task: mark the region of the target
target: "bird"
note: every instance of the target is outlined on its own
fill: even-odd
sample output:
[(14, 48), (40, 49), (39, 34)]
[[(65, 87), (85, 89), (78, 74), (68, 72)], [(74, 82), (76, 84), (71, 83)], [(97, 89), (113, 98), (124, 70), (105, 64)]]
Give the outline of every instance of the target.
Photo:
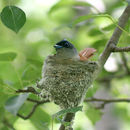
[(56, 54), (50, 55), (45, 59), (42, 70), (42, 77), (40, 81), (39, 80), (39, 84), (41, 91), (40, 95), (42, 99), (47, 99), (53, 102), (61, 107), (61, 109), (66, 109), (74, 107), (76, 107), (83, 102), (84, 99), (87, 91), (90, 86), (91, 86), (95, 73), (98, 68), (98, 63), (95, 61), (89, 61), (89, 58), (93, 56), (96, 51), (96, 49), (92, 48), (86, 48), (82, 51), (78, 52), (74, 45), (65, 39), (64, 39), (55, 44), (54, 47), (56, 51)]

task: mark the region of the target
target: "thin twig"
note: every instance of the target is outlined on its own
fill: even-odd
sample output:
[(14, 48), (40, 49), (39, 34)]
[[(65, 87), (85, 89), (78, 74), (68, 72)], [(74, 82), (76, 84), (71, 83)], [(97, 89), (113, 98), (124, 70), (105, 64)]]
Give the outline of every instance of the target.
[(18, 93), (30, 93), (28, 92), (35, 94), (39, 94), (33, 87), (29, 87), (26, 89), (19, 89), (15, 92)]
[(20, 115), (22, 114), (17, 113), (17, 116), (20, 117), (25, 120), (30, 118), (35, 111), (36, 109), (40, 104), (35, 104), (32, 109), (30, 113), (26, 116)]
[(40, 105), (51, 101), (47, 100), (44, 100), (40, 101), (28, 98), (27, 101), (29, 101), (35, 103), (30, 113), (26, 116), (20, 115), (22, 114), (17, 113), (17, 116), (20, 117), (25, 120), (30, 118), (36, 110), (36, 108)]
[(89, 99), (85, 99), (84, 102), (99, 102), (103, 103), (99, 106), (94, 108), (99, 109), (103, 109), (104, 108), (106, 104), (113, 103), (122, 103), (122, 102), (126, 103), (130, 103), (130, 99), (129, 98), (115, 99), (106, 99), (92, 98), (87, 98)]
[(39, 104), (43, 104), (51, 101), (48, 100), (40, 100), (42, 101), (31, 99), (32, 98), (27, 98), (27, 102), (28, 101)]
[(94, 101), (99, 102), (112, 103), (117, 103), (120, 102), (118, 103), (123, 102), (128, 102), (129, 103), (130, 102), (130, 98), (126, 98), (116, 99), (106, 99), (92, 98), (88, 98), (83, 101), (88, 102), (96, 102)]
[(129, 47), (124, 47), (120, 48), (115, 46), (116, 47), (113, 47), (111, 51), (114, 52), (129, 52), (130, 51), (130, 47), (128, 46)]

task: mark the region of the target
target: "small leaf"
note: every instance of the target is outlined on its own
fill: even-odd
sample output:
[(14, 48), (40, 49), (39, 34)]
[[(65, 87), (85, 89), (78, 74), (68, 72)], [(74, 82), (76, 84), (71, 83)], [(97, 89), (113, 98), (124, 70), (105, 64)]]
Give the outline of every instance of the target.
[(24, 12), (19, 8), (15, 6), (7, 6), (2, 10), (1, 15), (1, 19), (4, 25), (6, 26), (17, 33), (25, 23), (26, 21), (26, 16)]
[(28, 98), (29, 94), (27, 93), (19, 95), (18, 96), (14, 96), (8, 99), (5, 104), (5, 109), (10, 112), (14, 115), (16, 115), (21, 107), (24, 103), (27, 98)]
[(53, 120), (55, 118), (60, 122), (66, 126), (70, 125), (70, 122), (66, 122), (62, 120), (62, 118), (65, 114), (70, 113), (76, 113), (78, 111), (82, 111), (83, 106), (77, 106), (79, 107), (75, 107), (67, 109), (62, 110), (52, 115)]
[(101, 30), (105, 31), (109, 31), (115, 28), (115, 24), (111, 24), (107, 26), (102, 28)]
[(67, 113), (76, 113), (78, 111), (82, 111), (83, 106), (77, 106), (79, 107), (75, 107), (67, 109), (62, 110), (52, 115), (53, 118), (63, 115)]
[(92, 43), (92, 46), (96, 48), (96, 49), (100, 49), (103, 45), (104, 48), (104, 46), (107, 41), (107, 39), (103, 39), (103, 38), (100, 40), (98, 40)]
[(79, 23), (87, 20), (95, 17), (96, 15), (89, 14), (89, 15), (80, 16), (80, 17), (73, 21), (75, 22), (72, 23), (72, 27), (73, 27), (77, 24)]
[(88, 35), (91, 36), (95, 36), (104, 34), (98, 29), (96, 28), (94, 29), (93, 29), (89, 31), (88, 30)]
[(79, 23), (87, 20), (93, 18), (103, 17), (107, 18), (113, 22), (113, 24), (117, 25), (118, 27), (117, 22), (114, 18), (107, 14), (89, 14), (87, 15), (81, 16), (75, 20), (74, 21), (72, 24), (72, 26), (74, 26)]
[(42, 67), (43, 63), (44, 62), (38, 61), (40, 60), (32, 59), (28, 58), (27, 61), (28, 62), (33, 65), (34, 65), (38, 67)]
[(5, 53), (0, 53), (0, 61), (12, 61), (16, 58), (17, 54), (14, 52), (7, 52)]

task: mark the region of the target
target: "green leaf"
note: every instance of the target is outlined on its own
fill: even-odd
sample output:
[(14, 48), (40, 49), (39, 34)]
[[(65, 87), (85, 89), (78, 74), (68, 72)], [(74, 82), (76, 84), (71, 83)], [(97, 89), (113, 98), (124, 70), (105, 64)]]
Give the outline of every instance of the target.
[(65, 115), (67, 113), (76, 113), (78, 111), (82, 111), (83, 106), (77, 106), (79, 107), (75, 107), (67, 109), (62, 110), (52, 115), (53, 118), (63, 115)]
[(35, 113), (34, 113), (30, 119), (30, 120), (35, 127), (39, 130), (49, 130), (48, 126), (51, 120), (50, 115), (44, 111), (44, 110), (39, 107), (38, 107)]
[(43, 62), (38, 61), (40, 60), (32, 59), (28, 58), (27, 61), (28, 62), (33, 65), (34, 65), (38, 67), (42, 67), (43, 63)]
[(16, 115), (21, 107), (24, 103), (27, 98), (28, 98), (29, 94), (27, 93), (19, 95), (18, 96), (14, 96), (8, 99), (5, 104), (5, 109), (10, 112), (14, 115)]
[(90, 119), (93, 124), (94, 124), (99, 120), (100, 120), (102, 114), (100, 110), (94, 109), (95, 108), (88, 106), (90, 107), (86, 110), (86, 114), (89, 119)]
[(107, 18), (112, 21), (113, 24), (117, 27), (124, 32), (129, 36), (130, 36), (130, 33), (125, 30), (117, 24), (117, 20), (114, 19), (114, 18), (107, 14), (97, 14), (99, 15), (95, 14), (90, 14), (82, 16), (81, 16), (75, 20), (74, 19), (74, 23), (73, 21), (71, 27), (73, 27), (77, 24), (84, 21), (88, 20), (88, 19), (102, 17)]
[(103, 17), (109, 18), (114, 24), (115, 22), (117, 21), (110, 16), (111, 15), (105, 14), (97, 14), (99, 15), (95, 14), (89, 14), (87, 15), (81, 16), (75, 20), (74, 21), (72, 24), (72, 26), (74, 26), (79, 23), (87, 20), (92, 18)]
[(92, 42), (92, 46), (96, 48), (96, 49), (100, 49), (103, 45), (104, 48), (104, 46), (107, 41), (107, 39), (103, 39), (103, 38), (100, 40), (98, 40), (93, 43)]
[(60, 1), (53, 6), (52, 7), (49, 11), (48, 13), (50, 14), (55, 11), (61, 8), (66, 7), (79, 6), (89, 6), (93, 8), (98, 12), (100, 12), (96, 9), (98, 8), (96, 8), (92, 5), (86, 2), (79, 1), (67, 0), (69, 1), (65, 0), (66, 1), (62, 0)]
[(14, 52), (7, 52), (5, 53), (0, 53), (0, 61), (12, 61), (16, 58), (17, 54)]
[(15, 6), (7, 6), (2, 10), (1, 15), (1, 19), (4, 25), (6, 26), (17, 33), (22, 27), (25, 23), (26, 21), (26, 16), (24, 12), (19, 8)]
[(93, 37), (98, 35), (102, 35), (103, 34), (99, 29), (95, 28), (93, 29), (89, 31), (88, 30), (88, 35), (90, 36), (94, 36)]
[(62, 118), (65, 114), (70, 113), (75, 113), (79, 111), (82, 111), (83, 106), (77, 106), (79, 107), (75, 107), (67, 109), (62, 110), (52, 115), (53, 120), (55, 118), (60, 122), (66, 126), (70, 125), (70, 122), (66, 122), (62, 121)]
[(102, 28), (101, 30), (105, 31), (109, 31), (115, 28), (115, 24), (111, 24), (107, 26)]

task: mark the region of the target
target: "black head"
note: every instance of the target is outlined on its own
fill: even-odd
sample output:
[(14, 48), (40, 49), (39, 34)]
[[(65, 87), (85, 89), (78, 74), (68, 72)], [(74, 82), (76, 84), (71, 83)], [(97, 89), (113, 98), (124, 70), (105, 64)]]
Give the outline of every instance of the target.
[(72, 44), (68, 41), (64, 39), (65, 40), (59, 41), (61, 42), (55, 43), (57, 44), (53, 46), (57, 49), (64, 48), (70, 48), (70, 49), (74, 48), (73, 44)]

